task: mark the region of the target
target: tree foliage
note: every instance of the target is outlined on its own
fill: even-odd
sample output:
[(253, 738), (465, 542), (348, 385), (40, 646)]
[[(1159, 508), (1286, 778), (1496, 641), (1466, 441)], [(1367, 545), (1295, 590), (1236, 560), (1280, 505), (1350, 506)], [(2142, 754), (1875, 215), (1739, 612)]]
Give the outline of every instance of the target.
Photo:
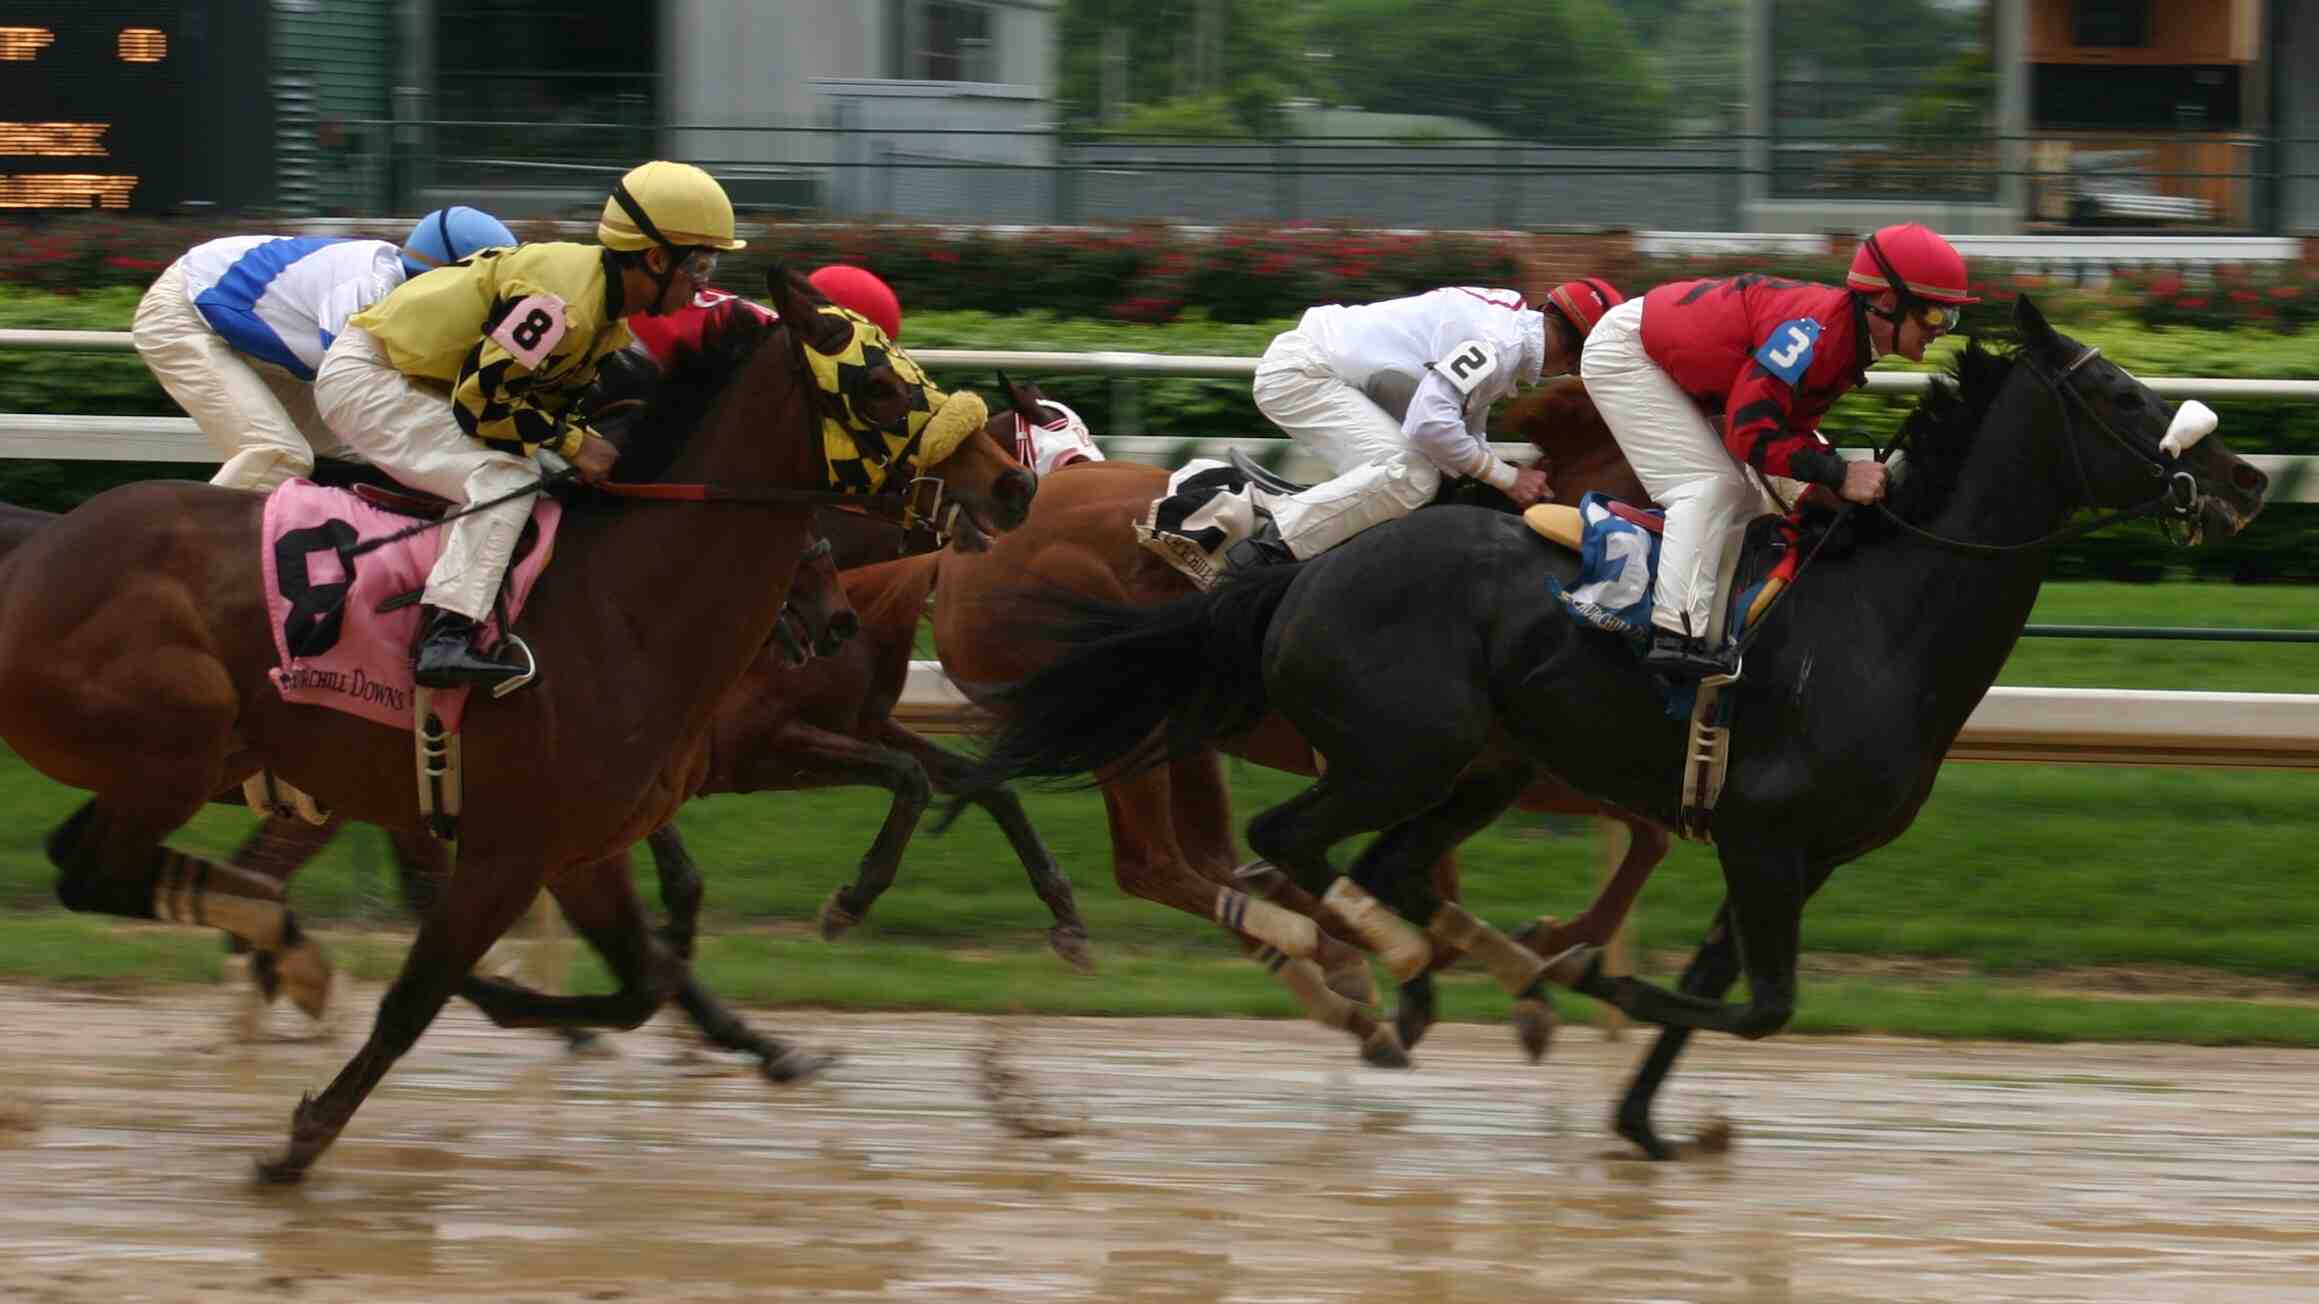
[(1549, 143), (1663, 136), (1672, 120), (1671, 99), (1658, 65), (1644, 51), (1610, 0), (1534, 0), (1512, 5), (1499, 0), (1442, 0), (1417, 6), (1402, 0), (1318, 0), (1308, 39), (1328, 56), (1329, 75), (1339, 101), (1376, 111), (1450, 115), (1479, 122), (1520, 138)]
[[(1058, 18), (1059, 96), (1069, 117), (1082, 123), (1098, 123), (1107, 107), (1125, 125), (1194, 133), (1262, 134), (1278, 128), (1280, 104), (1311, 87), (1297, 8), (1275, 0), (1064, 0)], [(1120, 33), (1125, 53), (1118, 81), (1119, 102), (1106, 105), (1105, 62), (1110, 32)]]

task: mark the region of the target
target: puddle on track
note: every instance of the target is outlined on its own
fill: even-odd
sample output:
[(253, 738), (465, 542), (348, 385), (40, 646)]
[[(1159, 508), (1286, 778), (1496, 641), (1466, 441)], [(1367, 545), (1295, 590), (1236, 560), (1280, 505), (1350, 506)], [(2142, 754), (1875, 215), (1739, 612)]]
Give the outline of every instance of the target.
[(619, 1037), (617, 1058), (572, 1058), (540, 1035), (497, 1031), (456, 1005), (389, 1078), (301, 1188), (259, 1187), (250, 1162), (281, 1144), (293, 1102), (333, 1074), (356, 1040), (221, 1048), (222, 991), (169, 991), (125, 996), (0, 987), (0, 1023), (15, 1034), (0, 1074), (0, 1299), (117, 1304), (133, 1300), (905, 1299), (1342, 1301), (1665, 1300), (2108, 1300), (2319, 1299), (2319, 1055), (2295, 1051), (1933, 1044), (1872, 1039), (1697, 1040), (1661, 1105), (1662, 1128), (1682, 1137), (1722, 1114), (1738, 1128), (1733, 1151), (1661, 1166), (1630, 1159), (1605, 1128), (1614, 1096), (1645, 1042), (1566, 1032), (1543, 1067), (1522, 1064), (1503, 1028), (1443, 1027), (1421, 1047), (1416, 1074), (1365, 1071), (1334, 1033), (1252, 1020), (1000, 1020), (1014, 1067), (1086, 1131), (1064, 1139), (1022, 1140), (996, 1127), (974, 1084), (989, 1020), (758, 1011), (761, 1027), (805, 1033), (847, 1057), (817, 1085), (776, 1088), (741, 1067), (705, 1073), (657, 1029)]

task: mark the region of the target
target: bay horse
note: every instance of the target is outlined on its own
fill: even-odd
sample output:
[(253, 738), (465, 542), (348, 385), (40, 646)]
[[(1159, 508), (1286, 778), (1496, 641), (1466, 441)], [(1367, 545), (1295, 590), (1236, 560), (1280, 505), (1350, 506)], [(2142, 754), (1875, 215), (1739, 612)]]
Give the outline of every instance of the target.
[[(1207, 594), (1150, 609), (1050, 592), (1043, 636), (1065, 649), (1034, 674), (996, 693), (1002, 722), (982, 777), (1072, 774), (1122, 762), (1165, 766), (1270, 711), (1290, 719), (1332, 763), (1319, 782), (1249, 823), (1249, 845), (1307, 892), (1322, 895), (1361, 940), (1404, 967), (1444, 940), (1479, 954), (1509, 991), (1533, 999), (1554, 982), (1665, 1028), (1620, 1102), (1613, 1126), (1652, 1159), (1673, 1154), (1651, 1121), (1651, 1102), (1693, 1028), (1759, 1039), (1785, 1027), (1795, 1006), (1802, 909), (1833, 870), (1898, 838), (1930, 795), (1943, 758), (2025, 627), (2055, 542), (2118, 518), (2161, 517), (2198, 538), (2240, 531), (2262, 508), (2266, 477), (2211, 436), (2184, 449), (2169, 405), (2096, 351), (2054, 331), (2027, 295), (2016, 304), (2017, 351), (1966, 350), (1953, 385), (1935, 386), (1901, 430), (1907, 453), (1882, 516), (1846, 513), (1853, 546), (1818, 557), (1762, 621), (1734, 685), (1728, 776), (1711, 821), (1727, 895), (1677, 991), (1605, 973), (1597, 946), (1534, 954), (1442, 898), (1425, 871), (1545, 771), (1598, 798), (1665, 822), (1677, 819), (1686, 728), (1622, 638), (1578, 623), (1548, 596), (1547, 579), (1576, 583), (1577, 560), (1503, 515), (1451, 508), (1417, 512), (1304, 564), (1260, 570)], [(1342, 877), (1328, 855), (1337, 842), (1369, 830), (1380, 834)], [(1743, 971), (1750, 990), (1744, 1005), (1721, 999)], [(2089, 507), (2116, 515), (2073, 528), (2064, 522)]]
[[(454, 874), (422, 925), (363, 1045), (323, 1093), (297, 1106), (285, 1151), (259, 1165), (267, 1180), (296, 1181), (332, 1143), (370, 1092), (457, 990), (502, 1025), (637, 1026), (681, 981), (683, 965), (654, 940), (619, 855), (664, 822), (695, 786), (714, 709), (769, 638), (811, 529), (811, 507), (834, 492), (806, 350), (831, 355), (853, 336), (801, 278), (776, 269), (767, 287), (785, 323), (735, 326), (660, 389), (636, 425), (621, 475), (636, 480), (705, 485), (709, 503), (578, 502), (566, 515), (557, 564), (539, 582), (518, 627), (547, 663), (539, 683), (476, 710), (465, 728), (467, 800)], [(46, 776), (95, 795), (48, 839), (68, 908), (212, 925), (266, 950), (292, 950), (304, 942), (273, 886), (161, 845), (205, 803), (264, 767), (348, 817), (399, 829), (418, 823), (409, 736), (353, 717), (285, 704), (266, 677), (275, 660), (259, 566), (261, 498), (186, 482), (146, 482), (99, 494), (0, 558), (0, 736)], [(610, 996), (551, 997), (471, 974), (475, 962), (546, 884), (577, 929), (604, 955), (620, 987)], [(1036, 483), (1004, 449), (976, 430), (938, 468), (950, 501), (986, 535), (1012, 529), (1027, 515)], [(847, 396), (873, 423), (901, 420), (915, 391), (890, 365), (857, 373)]]
[[(1238, 864), (1221, 755), (1226, 753), (1292, 774), (1315, 775), (1315, 750), (1291, 723), (1275, 715), (1152, 770), (1101, 776), (1119, 888), (1124, 892), (1224, 924), (1295, 996), (1314, 1020), (1353, 1034), (1369, 1063), (1399, 1068), (1436, 1016), (1431, 970), (1404, 981), (1396, 1020), (1380, 1021), (1366, 1008), (1376, 995), (1359, 949), (1320, 931), (1311, 960), (1283, 956), (1270, 901), (1249, 902), (1232, 878)], [(899, 590), (933, 594), (933, 640), (946, 671), (961, 686), (1014, 681), (1038, 669), (1053, 651), (1013, 636), (1009, 597), (1026, 585), (1043, 585), (1136, 608), (1161, 605), (1196, 592), (1193, 582), (1136, 541), (1134, 526), (1165, 491), (1170, 471), (1128, 461), (1073, 464), (1047, 476), (1025, 525), (980, 554), (936, 553), (896, 562), (885, 577)], [(1542, 450), (1557, 502), (1575, 503), (1590, 490), (1642, 504), (1650, 501), (1576, 377), (1535, 388), (1509, 405), (1507, 427)], [(1671, 841), (1661, 823), (1580, 795), (1543, 776), (1520, 793), (1523, 809), (1607, 816), (1628, 828), (1628, 850), (1592, 905), (1567, 922), (1541, 916), (1527, 935), (1553, 950), (1610, 940)], [(1517, 1034), (1534, 1055), (1542, 1053), (1550, 1016), (1534, 1001), (1517, 1010)], [(1445, 852), (1435, 871), (1442, 895), (1456, 897), (1456, 861)], [(1035, 388), (1009, 387), (1010, 404), (1019, 412), (1043, 403)], [(1281, 904), (1311, 919), (1314, 904), (1291, 896)], [(1287, 922), (1289, 941), (1314, 925)], [(975, 787), (998, 786), (962, 775), (953, 780)], [(1445, 949), (1435, 969), (1457, 959)]]

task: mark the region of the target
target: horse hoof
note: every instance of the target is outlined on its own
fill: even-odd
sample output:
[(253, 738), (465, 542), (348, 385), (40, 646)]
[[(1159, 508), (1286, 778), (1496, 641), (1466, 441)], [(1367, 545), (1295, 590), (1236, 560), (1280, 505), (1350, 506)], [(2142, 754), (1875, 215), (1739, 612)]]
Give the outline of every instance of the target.
[(1535, 1064), (1542, 1060), (1550, 1042), (1555, 1022), (1555, 1016), (1551, 1005), (1542, 995), (1515, 1000), (1512, 1010), (1512, 1020), (1518, 1044), (1531, 1063)]
[(817, 923), (821, 938), (825, 941), (834, 941), (862, 921), (861, 917), (844, 907), (841, 903), (843, 888), (834, 891), (817, 913)]
[(778, 1084), (791, 1085), (809, 1083), (837, 1062), (838, 1057), (833, 1053), (810, 1052), (796, 1047), (785, 1047), (777, 1054), (768, 1056), (763, 1060), (761, 1071), (767, 1079)]
[(1436, 994), (1429, 978), (1403, 985), (1395, 1014), (1395, 1028), (1404, 1047), (1413, 1050), (1437, 1020)]
[(298, 942), (277, 952), (275, 957), (281, 988), (297, 1008), (311, 1019), (320, 1021), (328, 1010), (333, 968), (319, 946), (310, 938), (301, 938)]
[(1349, 950), (1347, 959), (1334, 966), (1324, 970), (1324, 981), (1331, 991), (1357, 1005), (1374, 1008), (1379, 1002), (1379, 994), (1366, 955), (1356, 950)]
[(1360, 1054), (1363, 1061), (1370, 1066), (1385, 1069), (1409, 1069), (1412, 1061), (1395, 1030), (1391, 1026), (1381, 1025), (1363, 1041)]
[(290, 1185), (300, 1183), (306, 1174), (306, 1166), (287, 1156), (275, 1159), (261, 1159), (254, 1162), (255, 1178), (263, 1185)]
[(1056, 924), (1048, 933), (1051, 950), (1073, 970), (1082, 974), (1092, 974), (1097, 971), (1092, 957), (1089, 939), (1085, 929)]

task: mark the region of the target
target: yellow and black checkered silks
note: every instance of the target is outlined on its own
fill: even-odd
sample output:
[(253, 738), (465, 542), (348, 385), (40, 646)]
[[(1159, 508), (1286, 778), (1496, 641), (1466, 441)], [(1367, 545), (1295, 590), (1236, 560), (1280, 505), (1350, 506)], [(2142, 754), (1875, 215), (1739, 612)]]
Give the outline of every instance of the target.
[[(910, 356), (895, 346), (875, 324), (846, 309), (827, 305), (817, 311), (846, 320), (854, 332), (844, 348), (832, 356), (807, 347), (804, 352), (817, 385), (843, 415), (843, 419), (824, 413), (821, 427), (830, 485), (844, 492), (868, 494), (903, 488), (927, 467), (941, 463), (987, 421), (987, 408), (979, 397), (968, 391), (945, 395)], [(878, 427), (854, 406), (853, 393), (880, 366), (890, 368), (909, 390), (908, 411), (898, 420)]]

